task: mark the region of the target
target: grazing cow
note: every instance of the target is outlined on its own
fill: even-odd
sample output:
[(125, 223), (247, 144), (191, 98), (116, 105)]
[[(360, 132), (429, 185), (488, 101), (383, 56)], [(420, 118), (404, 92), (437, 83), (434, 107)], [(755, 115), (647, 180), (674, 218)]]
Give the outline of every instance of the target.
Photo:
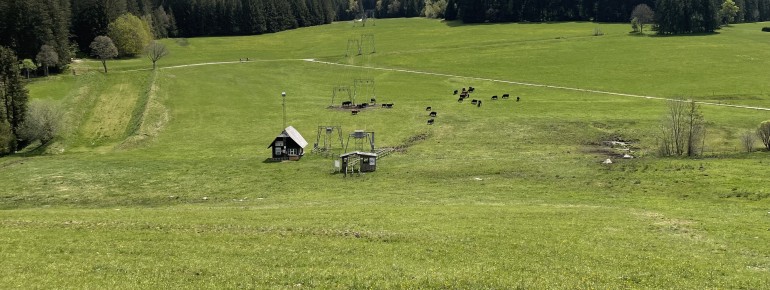
[(469, 87), (468, 91), (472, 93), (473, 92), (475, 91), (475, 88), (473, 87)]
[(469, 94), (466, 92), (462, 92), (460, 96), (463, 98), (465, 98), (469, 97)]
[(375, 98), (371, 98), (370, 101), (371, 102), (369, 103), (376, 104), (376, 99)]
[(458, 94), (458, 90), (454, 90), (454, 91), (453, 95), (457, 95)]
[(359, 110), (351, 110), (351, 114), (353, 115), (357, 115), (359, 112)]
[(520, 101), (520, 97), (518, 95), (516, 98), (517, 103), (518, 102)]
[(342, 102), (342, 107), (346, 108), (352, 106), (352, 102), (350, 101), (344, 101), (346, 102)]
[(502, 97), (502, 99), (508, 99), (509, 98), (509, 94), (503, 94)]
[(480, 99), (477, 104), (477, 107), (481, 107), (482, 103), (482, 102)]
[(426, 111), (431, 111), (432, 109), (432, 107), (428, 106), (427, 108), (426, 106)]
[(465, 98), (462, 97), (458, 98), (458, 103), (462, 103), (464, 99)]
[(479, 101), (475, 99), (474, 99), (470, 102), (474, 105), (476, 105)]
[(498, 96), (496, 95), (495, 95), (491, 97), (491, 100), (498, 100)]
[(462, 88), (462, 92), (467, 92), (466, 88)]
[(434, 121), (434, 119), (429, 119), (427, 122), (428, 125), (433, 125)]
[(436, 117), (437, 116), (437, 112), (432, 112), (428, 115), (431, 117)]
[(383, 108), (384, 107), (389, 109), (393, 107), (393, 103), (385, 103), (387, 104), (383, 104)]

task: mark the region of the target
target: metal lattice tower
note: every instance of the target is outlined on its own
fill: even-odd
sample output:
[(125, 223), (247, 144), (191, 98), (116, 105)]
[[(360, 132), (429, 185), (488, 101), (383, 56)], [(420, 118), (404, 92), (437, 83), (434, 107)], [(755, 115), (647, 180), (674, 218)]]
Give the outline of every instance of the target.
[(362, 48), (361, 44), (360, 39), (348, 39), (346, 51), (346, 57), (351, 55), (351, 49), (355, 49), (356, 52), (357, 50), (357, 55), (362, 55)]
[(363, 51), (363, 47), (367, 47), (367, 48), (371, 47), (371, 50), (367, 52), (370, 53), (376, 53), (375, 38), (374, 34), (362, 34), (359, 42), (361, 47), (359, 50), (359, 54), (363, 54), (361, 52)]
[(359, 92), (370, 93), (372, 99), (376, 99), (376, 91), (375, 80), (371, 78), (366, 79), (354, 79), (354, 87), (352, 100), (353, 104), (356, 104), (355, 100), (359, 96)]
[(356, 130), (348, 136), (347, 142), (345, 146), (345, 152), (349, 152), (350, 147), (350, 141), (352, 137), (354, 140), (353, 151), (365, 151), (364, 148), (365, 143), (369, 142), (370, 152), (375, 152), (375, 132), (360, 130)]
[(343, 137), (341, 126), (336, 125), (334, 126), (318, 126), (317, 139), (314, 145), (314, 152), (318, 152), (331, 153), (334, 148), (334, 144), (339, 143), (339, 149), (344, 148)]
[(347, 100), (351, 101), (352, 104), (353, 100), (353, 97), (352, 92), (350, 88), (350, 86), (335, 86), (333, 89), (333, 93), (331, 105), (332, 107), (336, 105), (335, 101), (337, 100), (338, 94), (342, 94), (341, 97), (346, 97)]

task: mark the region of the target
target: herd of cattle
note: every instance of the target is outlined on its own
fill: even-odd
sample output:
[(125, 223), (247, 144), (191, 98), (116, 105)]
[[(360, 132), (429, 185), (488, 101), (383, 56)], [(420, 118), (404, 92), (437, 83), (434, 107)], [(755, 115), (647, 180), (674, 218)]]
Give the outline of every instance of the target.
[[(356, 115), (363, 109), (376, 105), (376, 99), (372, 98), (369, 103), (354, 104), (353, 102), (349, 101), (342, 102), (342, 108), (351, 109), (351, 114)], [(459, 95), (458, 102), (461, 103), (466, 99), (470, 98), (471, 94), (476, 90), (473, 86), (459, 90), (454, 90), (453, 95)], [(433, 111), (433, 107), (429, 106), (425, 110), (431, 112), (427, 115), (431, 118), (427, 122), (428, 125), (433, 125), (437, 116), (437, 112)], [(482, 100), (476, 99), (472, 99), (471, 104), (481, 108)], [(390, 109), (393, 108), (394, 103), (381, 103), (382, 108), (386, 108)], [(501, 94), (501, 99), (510, 99), (510, 94)], [(495, 101), (499, 99), (497, 95), (492, 95), (491, 100)], [(520, 102), (520, 97), (516, 96), (516, 101)]]
[[(459, 95), (458, 102), (461, 103), (466, 99), (470, 98), (471, 94), (476, 90), (471, 86), (467, 88), (463, 88), (460, 90), (454, 90), (453, 95)], [(431, 106), (426, 107), (426, 111), (430, 111), (429, 115), (430, 119), (427, 122), (428, 125), (433, 125), (435, 122), (435, 117), (437, 116), (437, 112), (433, 111)], [(481, 108), (482, 100), (472, 99), (471, 104)], [(502, 99), (509, 99), (511, 95), (506, 93), (501, 96)], [(491, 100), (495, 101), (499, 99), (497, 95), (492, 95)], [(517, 96), (515, 101), (519, 102), (521, 98)]]

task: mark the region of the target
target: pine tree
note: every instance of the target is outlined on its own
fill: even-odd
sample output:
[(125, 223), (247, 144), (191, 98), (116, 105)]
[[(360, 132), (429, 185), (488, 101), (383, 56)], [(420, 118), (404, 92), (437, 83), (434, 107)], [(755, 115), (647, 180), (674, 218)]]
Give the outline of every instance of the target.
[(0, 155), (8, 154), (19, 149), (18, 134), (21, 124), (23, 123), (27, 108), (28, 98), (28, 94), (22, 83), (16, 54), (10, 49), (0, 45)]

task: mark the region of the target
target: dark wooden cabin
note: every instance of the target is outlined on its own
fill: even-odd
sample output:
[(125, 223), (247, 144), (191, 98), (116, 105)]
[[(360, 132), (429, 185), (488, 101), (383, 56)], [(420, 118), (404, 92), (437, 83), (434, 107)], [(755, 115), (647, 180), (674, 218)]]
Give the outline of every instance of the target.
[(273, 141), (267, 148), (272, 148), (272, 159), (276, 161), (289, 160), (297, 161), (304, 155), (304, 148), (309, 144), (293, 126), (289, 126), (280, 134)]

